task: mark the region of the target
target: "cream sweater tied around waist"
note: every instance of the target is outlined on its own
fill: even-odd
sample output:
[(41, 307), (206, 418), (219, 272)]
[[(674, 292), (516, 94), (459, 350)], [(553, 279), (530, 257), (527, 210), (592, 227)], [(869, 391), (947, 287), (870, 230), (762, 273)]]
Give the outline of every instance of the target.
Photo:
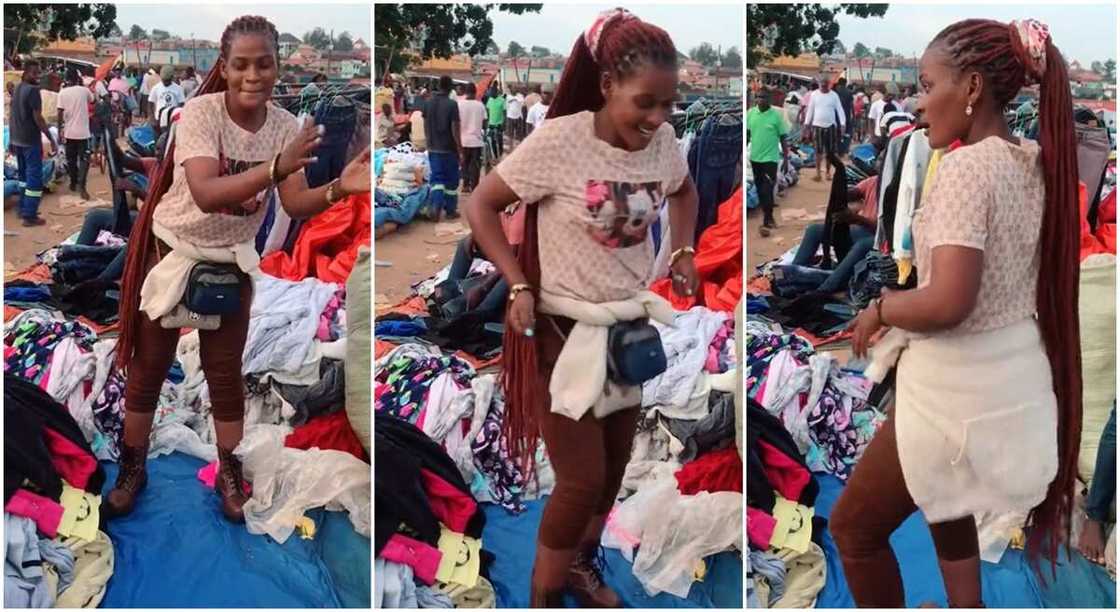
[(641, 402), (641, 386), (622, 386), (609, 381), (607, 373), (608, 330), (614, 324), (648, 317), (666, 325), (673, 325), (675, 314), (671, 304), (660, 296), (648, 291), (642, 291), (629, 300), (599, 303), (586, 302), (554, 294), (541, 290), (539, 308), (542, 313), (573, 319), (576, 323), (565, 342), (552, 373), (549, 388), (552, 412), (578, 421), (591, 409), (595, 418), (602, 418), (619, 410), (639, 406)]
[(199, 262), (234, 263), (244, 272), (254, 279), (260, 275), (260, 258), (253, 244), (248, 242), (228, 247), (202, 247), (180, 239), (170, 230), (153, 220), (152, 234), (171, 248), (171, 252), (165, 256), (147, 274), (141, 288), (140, 310), (144, 312), (154, 321), (172, 311), (176, 305), (181, 302), (186, 289), (191, 269)]

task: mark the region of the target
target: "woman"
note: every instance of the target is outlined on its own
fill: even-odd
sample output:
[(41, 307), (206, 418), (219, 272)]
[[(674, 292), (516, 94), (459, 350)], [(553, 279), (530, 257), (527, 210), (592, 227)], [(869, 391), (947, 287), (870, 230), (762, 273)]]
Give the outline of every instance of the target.
[[(881, 327), (895, 328), (877, 345), (872, 368), (890, 367), (884, 353), (898, 354), (896, 408), (863, 455), (830, 518), (852, 594), (860, 606), (891, 608), (904, 606), (903, 584), (887, 537), (917, 508), (929, 522), (951, 607), (983, 606), (975, 514), (1030, 511), (1027, 553), (1037, 571), (1040, 555), (1055, 561), (1059, 540), (1067, 538), (1081, 426), (1081, 378), (1077, 306), (1079, 229), (1075, 140), (1066, 65), (1044, 24), (1031, 20), (1008, 23), (970, 19), (949, 26), (934, 38), (920, 61), (921, 83), (927, 93), (918, 100), (932, 149), (944, 149), (958, 139), (965, 145), (943, 156), (912, 225), (920, 284), (915, 290), (885, 295), (862, 312), (854, 323), (854, 352), (861, 356)], [(1013, 137), (1001, 111), (1024, 85), (1041, 86), (1041, 144)]]
[[(635, 309), (628, 318), (663, 317), (668, 305), (644, 304), (654, 257), (648, 228), (668, 200), (675, 293), (690, 296), (699, 285), (691, 254), (698, 199), (668, 119), (677, 96), (677, 51), (667, 33), (621, 9), (606, 12), (575, 42), (546, 121), (479, 184), (466, 211), (474, 237), (510, 283), (503, 377), (509, 411), (505, 423), (512, 454), (530, 469), (539, 438), (543, 438), (556, 474), (556, 486), (542, 517), (531, 584), (531, 606), (559, 607), (563, 590), (573, 591), (584, 607), (618, 607), (620, 597), (604, 585), (595, 558), (607, 514), (615, 500), (629, 456), (639, 412), (640, 387), (607, 386), (603, 376), (581, 386), (579, 372), (564, 385), (562, 377), (574, 374), (566, 356), (586, 354), (585, 370), (605, 371), (607, 322), (589, 323), (582, 313), (607, 308)], [(524, 236), (516, 258), (502, 231), (499, 212), (518, 199), (527, 205)], [(601, 340), (591, 348), (576, 341), (589, 335)]]
[(264, 17), (245, 16), (235, 19), (222, 34), (219, 63), (184, 109), (175, 134), (174, 153), (166, 157), (154, 182), (155, 197), (143, 209), (131, 233), (123, 281), (120, 314), (122, 328), (117, 357), (118, 366), (127, 369), (124, 434), (117, 482), (104, 501), (110, 517), (129, 513), (146, 483), (145, 458), (160, 389), (175, 356), (180, 329), (167, 325), (182, 297), (191, 267), (202, 261), (235, 264), (240, 283), (240, 302), (235, 313), (222, 315), (218, 329), (200, 331), (202, 369), (209, 385), (220, 465), (216, 488), (224, 515), (233, 522), (242, 521), (245, 496), (240, 465), (233, 452), (243, 436), (244, 386), (241, 370), (253, 292), (249, 274), (259, 273), (253, 242), (264, 217), (269, 190), (276, 188), (285, 211), (294, 219), (314, 216), (348, 194), (370, 191), (369, 149), (343, 169), (341, 177), (319, 188), (309, 189), (302, 170), (312, 162), (323, 131), (312, 124), (300, 126), (294, 116), (269, 101), (278, 73), (278, 32)]

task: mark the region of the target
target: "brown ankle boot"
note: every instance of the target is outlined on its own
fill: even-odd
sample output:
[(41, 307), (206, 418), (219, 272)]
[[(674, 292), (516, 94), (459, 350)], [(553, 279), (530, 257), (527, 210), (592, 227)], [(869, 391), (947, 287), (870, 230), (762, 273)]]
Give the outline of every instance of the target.
[(563, 591), (548, 591), (531, 583), (530, 601), (529, 608), (542, 608), (555, 609), (564, 608), (563, 597)]
[(146, 464), (146, 459), (148, 451), (148, 444), (138, 447), (134, 447), (122, 444), (118, 465), (119, 469), (114, 487), (108, 494), (103, 503), (104, 511), (108, 518), (123, 516), (131, 512), (138, 496), (147, 485)]
[(240, 462), (232, 451), (226, 450), (218, 446), (219, 465), (215, 485), (215, 489), (221, 498), (222, 513), (232, 522), (239, 523), (244, 522), (243, 506), (248, 499), (245, 493), (244, 481)]
[(619, 596), (603, 582), (602, 573), (605, 566), (605, 561), (601, 556), (601, 549), (597, 544), (583, 547), (570, 566), (568, 584), (568, 588), (576, 597), (582, 608), (622, 608), (622, 602)]

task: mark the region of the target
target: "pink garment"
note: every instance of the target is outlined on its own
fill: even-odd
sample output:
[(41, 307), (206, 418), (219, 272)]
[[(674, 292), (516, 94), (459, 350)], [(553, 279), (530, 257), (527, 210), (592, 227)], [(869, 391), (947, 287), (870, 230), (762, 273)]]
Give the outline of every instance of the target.
[(717, 331), (709, 348), (709, 353), (705, 365), (705, 370), (709, 373), (717, 374), (721, 373), (719, 362), (719, 357), (732, 333), (732, 321), (726, 321), (721, 328)]
[(330, 323), (335, 318), (336, 314), (342, 306), (342, 302), (337, 292), (328, 303), (320, 317), (316, 338), (321, 341), (332, 341), (330, 330)]
[(39, 531), (49, 538), (55, 538), (64, 510), (62, 506), (53, 500), (30, 492), (24, 489), (18, 489), (13, 495), (5, 507), (5, 511), (20, 516), (26, 517), (34, 520)]
[(380, 557), (388, 561), (407, 565), (413, 569), (415, 577), (428, 586), (434, 583), (443, 553), (438, 549), (427, 544), (400, 534), (394, 534), (389, 540), (381, 552)]
[(72, 486), (79, 489), (86, 489), (90, 478), (97, 470), (98, 466), (96, 458), (67, 438), (47, 427), (43, 427), (43, 432), (47, 448), (50, 452), (52, 465), (61, 477)]
[[(216, 461), (202, 467), (198, 472), (197, 476), (202, 483), (207, 487), (212, 489), (215, 488), (217, 470), (220, 463)], [(247, 481), (243, 481), (245, 495), (251, 495), (251, 484)]]
[(775, 518), (759, 509), (753, 508), (748, 506), (747, 510), (748, 518), (747, 524), (748, 530), (748, 537), (750, 544), (759, 549), (764, 550), (768, 549), (777, 522)]

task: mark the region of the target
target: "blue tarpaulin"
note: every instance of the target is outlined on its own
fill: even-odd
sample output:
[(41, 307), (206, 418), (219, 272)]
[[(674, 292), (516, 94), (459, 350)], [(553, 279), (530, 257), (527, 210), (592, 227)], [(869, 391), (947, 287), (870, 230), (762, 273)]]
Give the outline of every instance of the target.
[[(118, 608), (141, 607), (239, 608), (244, 607), (300, 608), (321, 607), (370, 607), (370, 539), (355, 532), (346, 513), (317, 509), (308, 513), (318, 527), (314, 539), (305, 540), (294, 534), (282, 545), (266, 535), (249, 535), (244, 525), (230, 524), (221, 514), (217, 495), (199, 481), (196, 474), (205, 462), (179, 453), (148, 461), (149, 482), (131, 515), (109, 521), (105, 529), (114, 544), (115, 569), (101, 606)], [(108, 475), (105, 493), (112, 487), (117, 471), (117, 464), (104, 463)]]

